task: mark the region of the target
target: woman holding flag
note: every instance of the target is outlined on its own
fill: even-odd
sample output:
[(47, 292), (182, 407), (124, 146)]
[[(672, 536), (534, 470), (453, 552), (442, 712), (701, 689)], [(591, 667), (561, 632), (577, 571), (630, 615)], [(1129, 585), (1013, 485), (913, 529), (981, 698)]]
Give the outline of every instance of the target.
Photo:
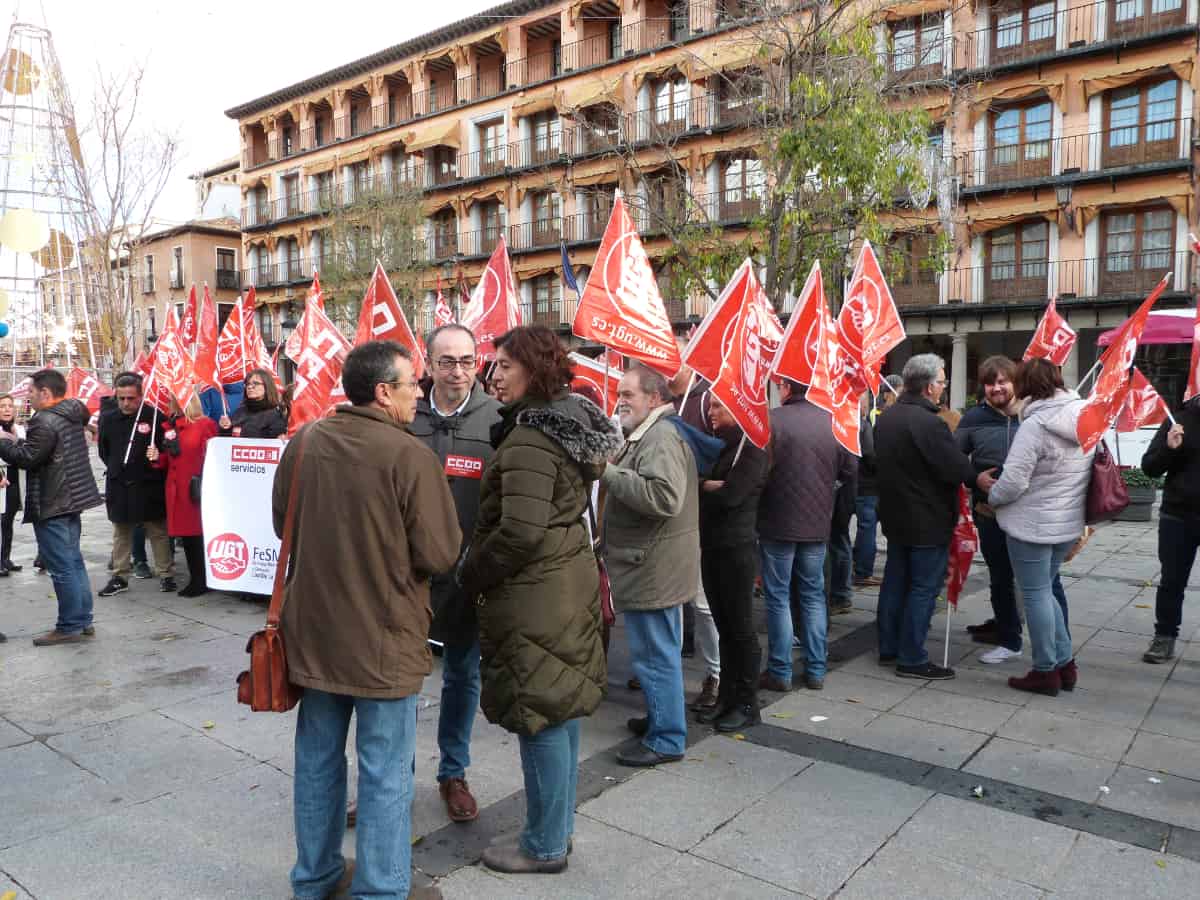
[(287, 429), (287, 421), (282, 411), (278, 389), (271, 373), (267, 369), (255, 368), (248, 373), (244, 382), (244, 400), (231, 415), (222, 415), (218, 423), (221, 436), (270, 439), (285, 436)]
[(998, 480), (981, 474), (980, 487), (988, 489), (988, 500), (1006, 537), (1014, 574), (1022, 592), (1033, 657), (1033, 668), (1024, 678), (1011, 677), (1008, 684), (1015, 689), (1054, 696), (1062, 689), (1072, 691), (1078, 678), (1064, 609), (1054, 597), (1053, 585), (1065, 558), (1084, 530), (1093, 451), (1083, 451), (1075, 430), (1084, 402), (1073, 392), (1066, 392), (1059, 368), (1041, 358), (1021, 362), (1014, 375), (1014, 395), (1025, 403), (1019, 428)]
[(172, 417), (164, 434), (166, 453), (161, 455), (153, 443), (147, 450), (147, 458), (158, 467), (167, 470), (166, 489), (168, 534), (182, 542), (189, 570), (189, 583), (177, 593), (184, 597), (200, 596), (208, 591), (200, 506), (200, 478), (203, 468), (207, 442), (217, 434), (217, 424), (204, 415), (199, 398), (193, 393), (182, 413), (177, 402), (172, 398)]

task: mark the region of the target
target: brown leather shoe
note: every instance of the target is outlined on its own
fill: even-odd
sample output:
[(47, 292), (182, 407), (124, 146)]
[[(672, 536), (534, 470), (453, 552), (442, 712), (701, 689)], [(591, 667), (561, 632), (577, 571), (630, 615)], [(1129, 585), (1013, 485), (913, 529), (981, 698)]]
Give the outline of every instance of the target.
[(760, 674), (759, 685), (760, 690), (765, 690), (783, 693), (787, 693), (791, 691), (791, 685), (783, 681), (783, 680), (764, 671)]
[(357, 804), (356, 800), (352, 800), (347, 803), (346, 822), (346, 829), (353, 829), (356, 827), (357, 819)]
[(717, 676), (709, 675), (704, 678), (701, 691), (689, 707), (694, 713), (715, 708), (718, 701), (719, 686), (720, 682)]
[(491, 845), (482, 853), (482, 862), (489, 869), (503, 873), (524, 874), (555, 874), (567, 869), (567, 857), (565, 853), (561, 858), (550, 860), (539, 860), (525, 855), (518, 845), (508, 844)]
[(448, 815), (452, 822), (463, 823), (473, 821), (478, 817), (478, 807), (465, 779), (459, 778), (451, 778), (439, 783), (439, 791), (446, 805)]
[(84, 635), (80, 633), (69, 634), (57, 630), (53, 630), (34, 638), (32, 642), (34, 646), (53, 646), (63, 644), (70, 644), (81, 643), (84, 639)]

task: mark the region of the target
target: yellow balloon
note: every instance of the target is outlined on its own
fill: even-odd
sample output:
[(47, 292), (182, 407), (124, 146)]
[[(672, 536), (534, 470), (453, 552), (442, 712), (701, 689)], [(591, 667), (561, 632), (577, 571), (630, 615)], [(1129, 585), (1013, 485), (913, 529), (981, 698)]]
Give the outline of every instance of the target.
[(50, 241), (50, 226), (45, 216), (37, 211), (25, 209), (10, 209), (0, 221), (0, 243), (14, 252), (23, 253), (34, 253), (44, 247)]
[(0, 288), (0, 319), (3, 319), (8, 313), (10, 305), (10, 298), (8, 292)]

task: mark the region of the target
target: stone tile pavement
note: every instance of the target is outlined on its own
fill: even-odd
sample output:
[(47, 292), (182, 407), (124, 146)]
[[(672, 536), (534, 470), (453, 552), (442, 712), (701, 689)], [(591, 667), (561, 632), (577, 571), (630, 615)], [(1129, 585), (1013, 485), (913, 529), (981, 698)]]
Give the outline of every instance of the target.
[[(1200, 615), (1188, 605), (1178, 660), (1157, 668), (1139, 662), (1152, 630), (1157, 570), (1154, 526), (1115, 524), (1102, 528), (1065, 574), (1081, 680), (1074, 694), (1035, 698), (1009, 690), (1004, 680), (1030, 661), (984, 667), (962, 627), (987, 615), (985, 571), (980, 560), (952, 624), (949, 651), (959, 678), (942, 684), (900, 680), (874, 661), (874, 592), (858, 591), (854, 611), (831, 622), (831, 670), (823, 693), (764, 694), (764, 724), (732, 739), (694, 725), (686, 761), (656, 771), (634, 772), (615, 766), (613, 749), (628, 738), (623, 720), (640, 712), (640, 696), (624, 687), (629, 670), (622, 634), (614, 636), (609, 699), (585, 726), (575, 850), (566, 873), (556, 877), (498, 877), (475, 863), (490, 838), (517, 827), (523, 815), (522, 779), (515, 738), (478, 718), (470, 779), (484, 810), (473, 826), (448, 825), (435, 789), (438, 671), (425, 682), (418, 736), (414, 864), (453, 898), (862, 898), (1191, 897), (1200, 883)], [(54, 621), (51, 583), (28, 567), (0, 584), (0, 627), (11, 639), (0, 647), (0, 898), (283, 898), (292, 859), (291, 788), (293, 715), (251, 714), (234, 702), (234, 676), (245, 666), (245, 640), (262, 622), (262, 607), (219, 593), (191, 600), (157, 592), (156, 581), (134, 581), (129, 592), (97, 603), (97, 641), (79, 646), (35, 650), (28, 639)], [(85, 551), (96, 587), (104, 582), (109, 540), (102, 514), (85, 520)], [(945, 612), (931, 628), (930, 653), (942, 656)], [(17, 561), (33, 561), (28, 528), (19, 530)], [(689, 691), (697, 689), (703, 672), (688, 660)]]

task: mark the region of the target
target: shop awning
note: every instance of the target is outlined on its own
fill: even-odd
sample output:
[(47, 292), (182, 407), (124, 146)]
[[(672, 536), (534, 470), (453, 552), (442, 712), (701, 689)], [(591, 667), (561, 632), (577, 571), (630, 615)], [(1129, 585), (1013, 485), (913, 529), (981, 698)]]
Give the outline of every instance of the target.
[[(1195, 310), (1191, 308), (1184, 309), (1151, 311), (1147, 319), (1140, 344), (1190, 344), (1193, 340), (1196, 316)], [(1098, 346), (1106, 347), (1113, 341), (1126, 323), (1122, 324), (1102, 333), (1097, 342)]]

